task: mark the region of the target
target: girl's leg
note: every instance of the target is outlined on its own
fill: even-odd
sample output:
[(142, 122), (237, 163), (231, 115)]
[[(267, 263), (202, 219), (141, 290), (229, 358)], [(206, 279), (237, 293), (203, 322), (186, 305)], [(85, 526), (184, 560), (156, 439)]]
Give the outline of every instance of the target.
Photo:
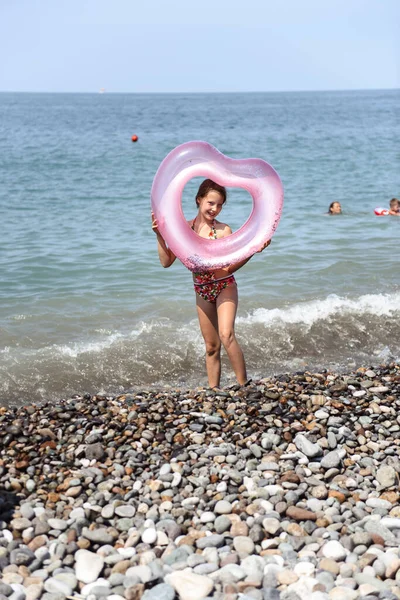
[(238, 297), (237, 284), (230, 285), (221, 292), (218, 297), (216, 302), (218, 319), (219, 337), (227, 353), (238, 382), (241, 386), (247, 382), (247, 376), (245, 363), (243, 353), (235, 335), (234, 326), (238, 303)]
[(220, 350), (221, 352), (221, 342), (218, 333), (218, 321), (216, 305), (205, 300), (196, 293), (196, 303), (198, 316), (201, 332), (205, 341), (206, 351), (206, 365), (209, 387), (216, 387), (220, 386), (221, 367)]

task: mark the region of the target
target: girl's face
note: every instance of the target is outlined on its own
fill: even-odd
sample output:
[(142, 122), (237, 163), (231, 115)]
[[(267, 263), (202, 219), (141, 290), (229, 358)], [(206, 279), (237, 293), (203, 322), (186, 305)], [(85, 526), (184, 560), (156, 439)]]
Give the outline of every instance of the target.
[(331, 213), (334, 214), (340, 214), (341, 212), (341, 206), (339, 202), (334, 202), (331, 209)]
[(198, 200), (199, 211), (202, 215), (202, 216), (208, 220), (212, 220), (216, 218), (221, 211), (223, 204), (223, 198), (221, 194), (215, 190), (211, 190), (207, 195), (203, 197)]

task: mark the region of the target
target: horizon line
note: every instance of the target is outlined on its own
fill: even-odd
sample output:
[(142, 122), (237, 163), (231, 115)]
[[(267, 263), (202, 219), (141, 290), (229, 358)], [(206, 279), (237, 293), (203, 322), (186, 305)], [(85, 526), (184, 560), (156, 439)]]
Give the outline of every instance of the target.
[(124, 91), (108, 91), (104, 88), (100, 88), (96, 91), (64, 91), (34, 90), (0, 90), (0, 94), (62, 94), (113, 95), (153, 95), (161, 95), (184, 94), (196, 95), (213, 94), (252, 94), (297, 93), (344, 92), (377, 91), (399, 91), (400, 87), (384, 87), (380, 88), (338, 88), (316, 89), (271, 90), (236, 90), (214, 91)]

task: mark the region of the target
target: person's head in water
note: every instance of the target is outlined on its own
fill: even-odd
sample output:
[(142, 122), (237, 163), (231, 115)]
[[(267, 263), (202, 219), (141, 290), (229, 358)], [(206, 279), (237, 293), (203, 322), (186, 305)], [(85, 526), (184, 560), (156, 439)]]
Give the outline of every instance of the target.
[(335, 201), (330, 204), (328, 212), (330, 214), (341, 214), (342, 212), (342, 210), (340, 202), (336, 201)]
[(395, 214), (400, 213), (400, 200), (396, 198), (392, 198), (389, 203), (390, 209), (389, 207), (390, 212)]

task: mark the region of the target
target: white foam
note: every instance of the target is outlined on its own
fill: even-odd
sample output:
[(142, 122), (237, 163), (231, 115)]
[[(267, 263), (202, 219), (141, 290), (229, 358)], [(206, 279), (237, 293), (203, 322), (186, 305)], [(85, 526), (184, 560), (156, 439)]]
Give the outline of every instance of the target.
[(239, 317), (238, 322), (245, 324), (261, 323), (265, 325), (276, 324), (280, 322), (284, 324), (303, 324), (309, 327), (319, 320), (326, 320), (335, 316), (346, 315), (356, 315), (360, 316), (366, 314), (391, 317), (395, 316), (395, 313), (400, 311), (400, 293), (394, 293), (390, 294), (367, 294), (354, 299), (343, 298), (336, 295), (330, 295), (326, 298), (322, 300), (316, 300), (293, 305), (283, 309), (276, 308), (270, 309), (261, 308), (257, 309), (246, 317)]
[(70, 345), (54, 345), (52, 348), (60, 353), (61, 355), (70, 357), (71, 358), (77, 358), (79, 355), (87, 353), (97, 353), (112, 346), (117, 340), (123, 337), (121, 333), (116, 333), (111, 335), (106, 339), (100, 341), (92, 342), (77, 342)]

